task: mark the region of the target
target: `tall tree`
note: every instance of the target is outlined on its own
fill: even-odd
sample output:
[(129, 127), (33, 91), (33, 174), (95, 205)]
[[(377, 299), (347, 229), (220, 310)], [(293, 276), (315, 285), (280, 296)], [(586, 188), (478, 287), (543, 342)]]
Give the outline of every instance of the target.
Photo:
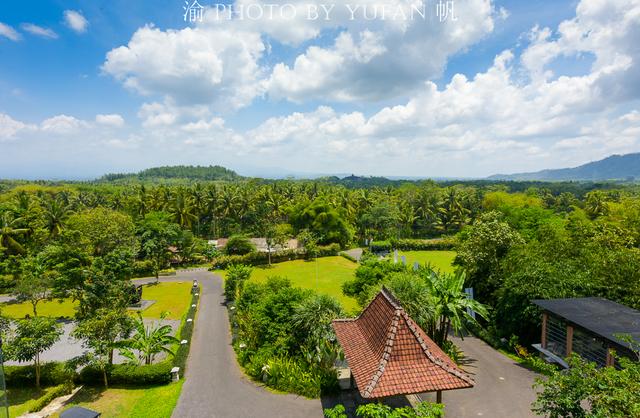
[(20, 362), (33, 361), (35, 370), (35, 383), (37, 388), (40, 388), (41, 367), (40, 354), (44, 351), (52, 347), (60, 338), (62, 334), (61, 326), (53, 318), (39, 317), (28, 318), (30, 319), (19, 320), (14, 333), (8, 341), (4, 350), (7, 359), (15, 360)]

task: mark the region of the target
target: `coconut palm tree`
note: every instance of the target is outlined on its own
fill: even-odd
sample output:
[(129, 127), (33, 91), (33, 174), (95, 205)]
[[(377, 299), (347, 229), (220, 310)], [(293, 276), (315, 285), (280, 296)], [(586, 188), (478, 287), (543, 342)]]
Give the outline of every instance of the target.
[(63, 203), (63, 201), (57, 198), (53, 199), (47, 199), (43, 201), (42, 206), (44, 210), (43, 216), (44, 216), (46, 226), (51, 236), (56, 236), (63, 230), (65, 221), (71, 213), (71, 209), (70, 205)]
[[(133, 334), (131, 338), (120, 341), (117, 345), (121, 348), (120, 354), (132, 361), (148, 365), (152, 363), (156, 355), (162, 352), (173, 355), (174, 354), (170, 347), (173, 344), (179, 343), (179, 340), (171, 335), (172, 329), (170, 325), (160, 325), (156, 324), (150, 325), (146, 325), (143, 320), (141, 313), (137, 312), (137, 319), (134, 319)], [(160, 320), (165, 319), (168, 313), (164, 312), (160, 315)], [(133, 352), (137, 350), (138, 356)]]
[(22, 218), (12, 218), (8, 212), (2, 214), (0, 226), (0, 246), (10, 251), (21, 254), (24, 253), (24, 248), (16, 239), (18, 236), (26, 234), (29, 230), (26, 228), (19, 228), (18, 225), (22, 222)]

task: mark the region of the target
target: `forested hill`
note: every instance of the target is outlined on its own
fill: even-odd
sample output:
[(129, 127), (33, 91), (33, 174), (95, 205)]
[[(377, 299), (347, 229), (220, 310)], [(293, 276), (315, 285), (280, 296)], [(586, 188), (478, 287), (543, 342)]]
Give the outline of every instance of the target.
[(221, 166), (182, 166), (166, 166), (150, 168), (136, 173), (108, 174), (102, 177), (99, 181), (143, 180), (166, 179), (183, 179), (207, 181), (212, 181), (216, 180), (229, 181), (238, 180), (244, 178), (233, 171)]
[(532, 173), (523, 173), (507, 175), (500, 174), (489, 177), (490, 180), (533, 181), (531, 180), (552, 181), (597, 181), (614, 180), (635, 181), (640, 180), (640, 153), (634, 153), (623, 155), (614, 155), (599, 161), (589, 163), (578, 167), (552, 170), (544, 170)]

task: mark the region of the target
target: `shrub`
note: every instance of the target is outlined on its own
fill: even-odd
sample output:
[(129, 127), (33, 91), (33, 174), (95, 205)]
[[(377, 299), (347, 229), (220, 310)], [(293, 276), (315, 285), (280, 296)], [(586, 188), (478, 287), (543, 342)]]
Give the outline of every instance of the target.
[[(75, 375), (74, 371), (67, 367), (66, 363), (56, 362), (50, 362), (41, 364), (41, 375), (40, 379), (42, 385), (49, 386), (59, 385), (73, 380)], [(8, 387), (29, 387), (34, 386), (35, 380), (35, 367), (32, 365), (24, 366), (4, 366), (5, 382)]]
[(62, 396), (66, 395), (72, 392), (74, 387), (72, 382), (67, 382), (57, 386), (53, 388), (47, 393), (41, 397), (35, 400), (31, 401), (30, 405), (27, 411), (31, 413), (40, 411), (44, 408), (56, 398)]
[(386, 252), (391, 251), (392, 247), (392, 245), (390, 241), (374, 241), (370, 243), (370, 249), (373, 253)]
[(246, 237), (239, 235), (234, 235), (228, 239), (228, 241), (224, 249), (227, 255), (245, 255), (256, 251), (255, 245)]
[(345, 252), (340, 252), (339, 255), (346, 259), (355, 263), (357, 263), (357, 260), (353, 257), (347, 253)]
[[(178, 340), (187, 340), (187, 344), (180, 344), (173, 357), (173, 367), (180, 367), (180, 374), (184, 375), (186, 367), (186, 364), (190, 348), (193, 330), (194, 322), (187, 322), (186, 318), (195, 318), (199, 297), (193, 292), (190, 306), (185, 318), (183, 320), (183, 324), (179, 332)], [(198, 295), (200, 292), (200, 287), (198, 287)], [(192, 307), (195, 303), (196, 307)]]
[(143, 277), (150, 276), (154, 274), (154, 264), (152, 260), (139, 260), (134, 262), (132, 268), (132, 272), (134, 277)]
[(428, 239), (394, 239), (390, 241), (393, 248), (405, 251), (426, 251), (447, 250), (451, 250), (455, 249), (456, 241), (454, 237), (444, 237), (446, 238)]
[[(268, 254), (265, 252), (254, 252), (243, 255), (222, 255), (212, 259), (212, 265), (214, 269), (226, 269), (229, 265), (236, 264), (242, 264), (251, 266), (268, 265)], [(271, 254), (272, 263), (277, 263), (299, 259), (303, 259), (307, 256), (302, 249), (290, 249)], [(336, 256), (340, 250), (339, 244), (330, 244), (330, 245), (318, 247), (318, 257)]]
[[(141, 365), (117, 364), (110, 367), (107, 372), (108, 380), (110, 384), (116, 384), (138, 386), (157, 384), (165, 384), (171, 381), (170, 371), (173, 366), (170, 361), (164, 361), (160, 363), (148, 365)], [(102, 371), (95, 367), (91, 366), (84, 367), (79, 375), (79, 382), (88, 385), (103, 385), (103, 380)]]
[(227, 275), (224, 284), (224, 290), (225, 296), (228, 301), (232, 301), (236, 299), (237, 294), (241, 293), (244, 285), (244, 282), (250, 278), (252, 271), (251, 267), (241, 264), (233, 264), (228, 266), (227, 271)]

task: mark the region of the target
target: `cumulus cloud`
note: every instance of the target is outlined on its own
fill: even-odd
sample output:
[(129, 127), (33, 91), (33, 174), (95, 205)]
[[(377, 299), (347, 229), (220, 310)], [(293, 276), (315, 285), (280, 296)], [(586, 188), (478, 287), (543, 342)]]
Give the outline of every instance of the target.
[(259, 34), (215, 26), (209, 26), (163, 31), (152, 26), (146, 26), (136, 31), (127, 46), (122, 46), (110, 51), (102, 67), (103, 71), (119, 80), (127, 87), (144, 95), (158, 95), (183, 106), (209, 104), (220, 110), (228, 108), (238, 108), (250, 103), (258, 93), (258, 82), (261, 70), (257, 62), (265, 48)]
[(85, 33), (89, 25), (88, 21), (80, 11), (70, 10), (65, 10), (63, 14), (66, 25), (70, 28), (77, 33)]
[(122, 116), (118, 114), (98, 114), (95, 119), (98, 124), (106, 126), (115, 127), (122, 127), (125, 123)]
[[(275, 98), (286, 98), (296, 103), (304, 99), (320, 99), (334, 101), (376, 101), (406, 95), (422, 82), (440, 76), (449, 58), (477, 42), (494, 29), (494, 16), (503, 14), (495, 11), (490, 0), (470, 0), (456, 4), (457, 21), (422, 20), (416, 13), (411, 20), (411, 2), (398, 1), (389, 2), (367, 1), (356, 12), (354, 6), (342, 20), (338, 19), (333, 23), (346, 29), (338, 34), (333, 45), (329, 47), (311, 46), (290, 65), (283, 63), (276, 65), (267, 84), (267, 92)], [(399, 10), (404, 10), (398, 19), (392, 18)], [(365, 13), (372, 18), (366, 20)]]
[(14, 28), (9, 25), (0, 22), (0, 36), (3, 36), (13, 41), (19, 41), (21, 38), (21, 36)]
[(28, 124), (15, 120), (8, 115), (0, 113), (0, 141), (14, 139), (18, 134), (34, 130), (36, 128), (32, 125)]
[(31, 23), (23, 23), (21, 26), (22, 29), (27, 32), (40, 37), (52, 39), (58, 39), (58, 34), (51, 29), (42, 27)]
[(75, 117), (62, 114), (46, 119), (41, 123), (40, 128), (42, 131), (57, 134), (67, 134), (74, 133), (88, 126), (87, 122), (76, 118)]

